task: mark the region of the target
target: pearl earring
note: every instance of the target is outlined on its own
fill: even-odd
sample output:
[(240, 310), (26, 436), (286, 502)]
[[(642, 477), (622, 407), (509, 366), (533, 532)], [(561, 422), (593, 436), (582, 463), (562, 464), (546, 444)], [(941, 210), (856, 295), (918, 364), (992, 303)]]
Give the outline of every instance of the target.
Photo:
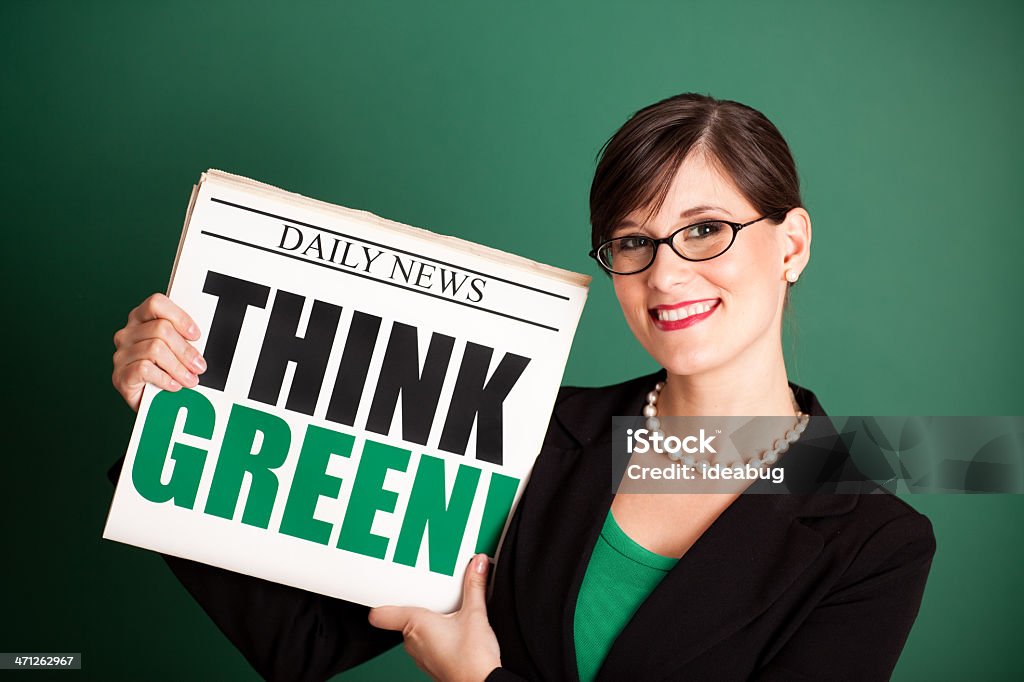
[(786, 271), (785, 277), (788, 282), (794, 283), (799, 279), (799, 274), (796, 270), (790, 269)]

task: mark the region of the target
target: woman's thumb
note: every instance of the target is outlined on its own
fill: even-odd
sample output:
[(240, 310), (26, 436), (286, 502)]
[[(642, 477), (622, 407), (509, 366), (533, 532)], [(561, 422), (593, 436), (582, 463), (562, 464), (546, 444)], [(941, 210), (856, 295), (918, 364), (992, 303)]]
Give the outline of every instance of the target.
[(462, 611), (477, 609), (486, 610), (486, 590), (489, 562), (486, 554), (476, 554), (469, 563), (465, 572), (463, 590), (463, 599), (461, 609)]

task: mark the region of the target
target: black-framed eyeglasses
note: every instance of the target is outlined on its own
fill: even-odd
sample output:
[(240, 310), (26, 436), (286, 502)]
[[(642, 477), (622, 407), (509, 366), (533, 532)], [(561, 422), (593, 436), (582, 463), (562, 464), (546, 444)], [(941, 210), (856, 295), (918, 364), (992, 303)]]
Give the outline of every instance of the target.
[(722, 220), (708, 220), (681, 227), (665, 238), (655, 238), (643, 235), (630, 235), (607, 240), (589, 253), (603, 269), (612, 274), (626, 275), (639, 273), (653, 265), (659, 245), (666, 244), (681, 258), (688, 261), (697, 262), (713, 259), (725, 253), (733, 244), (739, 231), (746, 227), (765, 219), (784, 215), (784, 211), (776, 211), (745, 223), (740, 223)]

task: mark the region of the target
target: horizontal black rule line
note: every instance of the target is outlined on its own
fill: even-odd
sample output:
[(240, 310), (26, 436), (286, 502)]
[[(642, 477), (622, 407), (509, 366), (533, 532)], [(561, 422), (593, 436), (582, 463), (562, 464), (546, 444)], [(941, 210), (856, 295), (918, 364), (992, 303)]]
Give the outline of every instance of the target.
[(299, 261), (304, 263), (322, 267), (338, 272), (359, 277), (377, 283), (392, 286), (403, 290), (433, 298), (450, 303), (461, 305), (477, 311), (489, 313), (548, 330), (558, 332), (558, 328), (498, 311), (473, 305), (467, 302), (456, 300), (432, 293), (409, 287), (384, 279), (380, 279), (345, 268), (318, 261), (306, 259), (296, 255), (271, 248), (246, 242), (241, 240), (207, 231), (201, 229), (201, 234)]
[(442, 265), (462, 271), (482, 276), (500, 282), (564, 300), (569, 301), (569, 297), (530, 286), (450, 263), (358, 237), (349, 235), (257, 209), (217, 198), (211, 197), (211, 201), (243, 210), (303, 226), (336, 236), (385, 249)]

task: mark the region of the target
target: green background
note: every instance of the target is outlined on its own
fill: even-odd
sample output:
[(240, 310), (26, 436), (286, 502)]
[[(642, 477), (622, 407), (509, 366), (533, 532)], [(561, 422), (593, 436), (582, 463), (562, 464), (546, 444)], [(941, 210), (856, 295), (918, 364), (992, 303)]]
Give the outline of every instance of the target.
[[(1024, 174), (1021, 118), (1024, 12), (1019, 2), (498, 2), (259, 3), (251, 2), (3, 2), (0, 14), (4, 301), (8, 382), (5, 425), (0, 651), (82, 651), (90, 679), (248, 679), (256, 676), (153, 554), (99, 539), (112, 492), (104, 472), (126, 446), (133, 417), (110, 385), (112, 334), (145, 295), (165, 288), (191, 186), (208, 166), (247, 175), (288, 189), (591, 274), (587, 197), (597, 149), (633, 111), (666, 96), (691, 90), (748, 103), (770, 116), (793, 146), (815, 232), (812, 260), (795, 292), (787, 346), (791, 378), (815, 390), (831, 414), (1024, 414), (1020, 269), (1024, 240), (1019, 200)], [(1019, 650), (1024, 496), (910, 497), (933, 521), (939, 547), (919, 619), (896, 671), (895, 679), (1020, 679), (1024, 666)], [(564, 381), (592, 385), (619, 381), (654, 368), (625, 326), (606, 277), (597, 276)], [(352, 680), (422, 678), (400, 647), (344, 676)]]

